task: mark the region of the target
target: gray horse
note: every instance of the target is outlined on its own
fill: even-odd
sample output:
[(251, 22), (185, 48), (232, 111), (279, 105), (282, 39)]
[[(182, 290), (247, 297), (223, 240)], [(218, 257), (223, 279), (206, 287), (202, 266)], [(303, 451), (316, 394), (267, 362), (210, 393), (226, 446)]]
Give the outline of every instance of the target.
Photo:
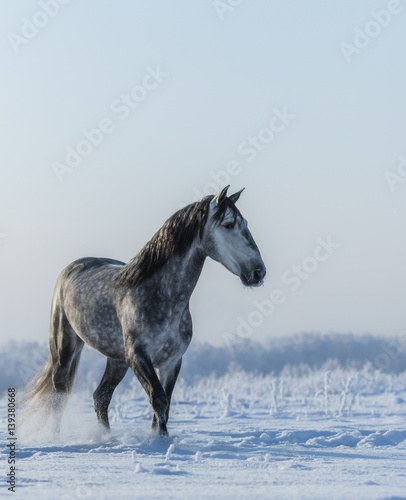
[(57, 281), (52, 302), (50, 333), (50, 354), (44, 369), (33, 382), (24, 399), (49, 410), (54, 415), (53, 432), (58, 435), (63, 411), (74, 381), (83, 345), (87, 344), (107, 357), (105, 373), (93, 396), (95, 409), (99, 423), (109, 430), (108, 408), (114, 391), (130, 366), (149, 397), (153, 410), (152, 429), (166, 436), (171, 396), (181, 367), (182, 357), (192, 339), (192, 322), (188, 303), (200, 275), (207, 256), (221, 263), (231, 272), (239, 277), (245, 286), (256, 287), (262, 284), (266, 271), (262, 258), (243, 217), (235, 205), (242, 191), (227, 197), (227, 186), (216, 197), (208, 196), (181, 209), (168, 219), (137, 256), (127, 263), (105, 258), (85, 258), (74, 261), (63, 270)]

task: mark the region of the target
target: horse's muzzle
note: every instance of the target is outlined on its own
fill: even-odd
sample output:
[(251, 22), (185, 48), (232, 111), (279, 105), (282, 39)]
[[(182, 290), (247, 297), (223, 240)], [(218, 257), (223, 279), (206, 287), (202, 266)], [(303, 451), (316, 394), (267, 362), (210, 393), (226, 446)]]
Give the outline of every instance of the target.
[(262, 265), (254, 269), (248, 276), (244, 273), (242, 274), (241, 279), (242, 283), (246, 286), (251, 287), (258, 287), (264, 284), (264, 278), (266, 274), (266, 270), (265, 265), (262, 264)]

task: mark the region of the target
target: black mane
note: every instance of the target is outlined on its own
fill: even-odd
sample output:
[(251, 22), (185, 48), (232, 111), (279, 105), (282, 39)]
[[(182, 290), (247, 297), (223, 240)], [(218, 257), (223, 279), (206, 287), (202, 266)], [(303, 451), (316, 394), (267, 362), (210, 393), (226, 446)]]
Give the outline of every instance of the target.
[[(187, 251), (196, 237), (202, 237), (204, 227), (207, 221), (210, 202), (214, 196), (207, 196), (200, 201), (190, 204), (174, 213), (155, 234), (151, 239), (136, 256), (125, 265), (118, 275), (118, 284), (135, 286), (138, 285), (153, 274), (157, 270), (165, 264), (172, 255), (181, 255)], [(234, 222), (240, 213), (233, 203), (227, 198), (219, 206), (212, 218), (216, 224), (220, 224), (224, 218), (228, 208), (231, 209), (234, 215)]]

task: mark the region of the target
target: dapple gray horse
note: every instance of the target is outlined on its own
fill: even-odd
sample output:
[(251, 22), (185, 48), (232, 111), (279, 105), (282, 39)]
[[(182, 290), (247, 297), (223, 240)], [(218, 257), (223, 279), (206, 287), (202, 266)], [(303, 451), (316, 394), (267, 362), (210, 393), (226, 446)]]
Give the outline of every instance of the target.
[(99, 423), (109, 430), (108, 408), (114, 391), (130, 366), (149, 397), (153, 410), (152, 429), (166, 436), (171, 396), (180, 370), (183, 356), (192, 338), (192, 323), (189, 307), (189, 300), (201, 273), (206, 256), (222, 263), (228, 270), (239, 277), (245, 286), (256, 287), (262, 284), (266, 271), (262, 258), (243, 217), (235, 205), (242, 191), (227, 197), (227, 186), (216, 197), (208, 196), (176, 212), (158, 231), (135, 258), (128, 263), (102, 258), (84, 258), (73, 262), (63, 270), (57, 281), (52, 302), (50, 334), (50, 355), (43, 371), (33, 382), (25, 398), (49, 409), (54, 417), (54, 433), (58, 436), (60, 423), (67, 397), (72, 388), (83, 346), (87, 344), (107, 357), (107, 365), (101, 382), (94, 393), (94, 405)]

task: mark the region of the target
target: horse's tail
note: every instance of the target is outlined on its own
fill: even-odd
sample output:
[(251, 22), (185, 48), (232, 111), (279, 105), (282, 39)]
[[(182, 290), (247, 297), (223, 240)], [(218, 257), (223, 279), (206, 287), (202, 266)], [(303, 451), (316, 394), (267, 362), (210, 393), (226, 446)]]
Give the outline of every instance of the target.
[(49, 342), (50, 348), (50, 354), (43, 369), (23, 390), (23, 395), (19, 403), (21, 405), (29, 403), (22, 413), (23, 421), (26, 415), (38, 410), (47, 415), (52, 414), (54, 418), (54, 434), (58, 434), (60, 422), (67, 398), (72, 389), (76, 375), (81, 353), (83, 346), (83, 341), (77, 336), (66, 317), (61, 296), (61, 288), (58, 280), (53, 299), (51, 318), (50, 338)]
[(50, 354), (43, 369), (40, 373), (38, 373), (22, 390), (24, 395), (19, 400), (19, 405), (21, 406), (30, 401), (30, 406), (34, 406), (45, 399), (47, 399), (54, 389), (52, 377), (53, 369), (53, 362), (52, 357)]

